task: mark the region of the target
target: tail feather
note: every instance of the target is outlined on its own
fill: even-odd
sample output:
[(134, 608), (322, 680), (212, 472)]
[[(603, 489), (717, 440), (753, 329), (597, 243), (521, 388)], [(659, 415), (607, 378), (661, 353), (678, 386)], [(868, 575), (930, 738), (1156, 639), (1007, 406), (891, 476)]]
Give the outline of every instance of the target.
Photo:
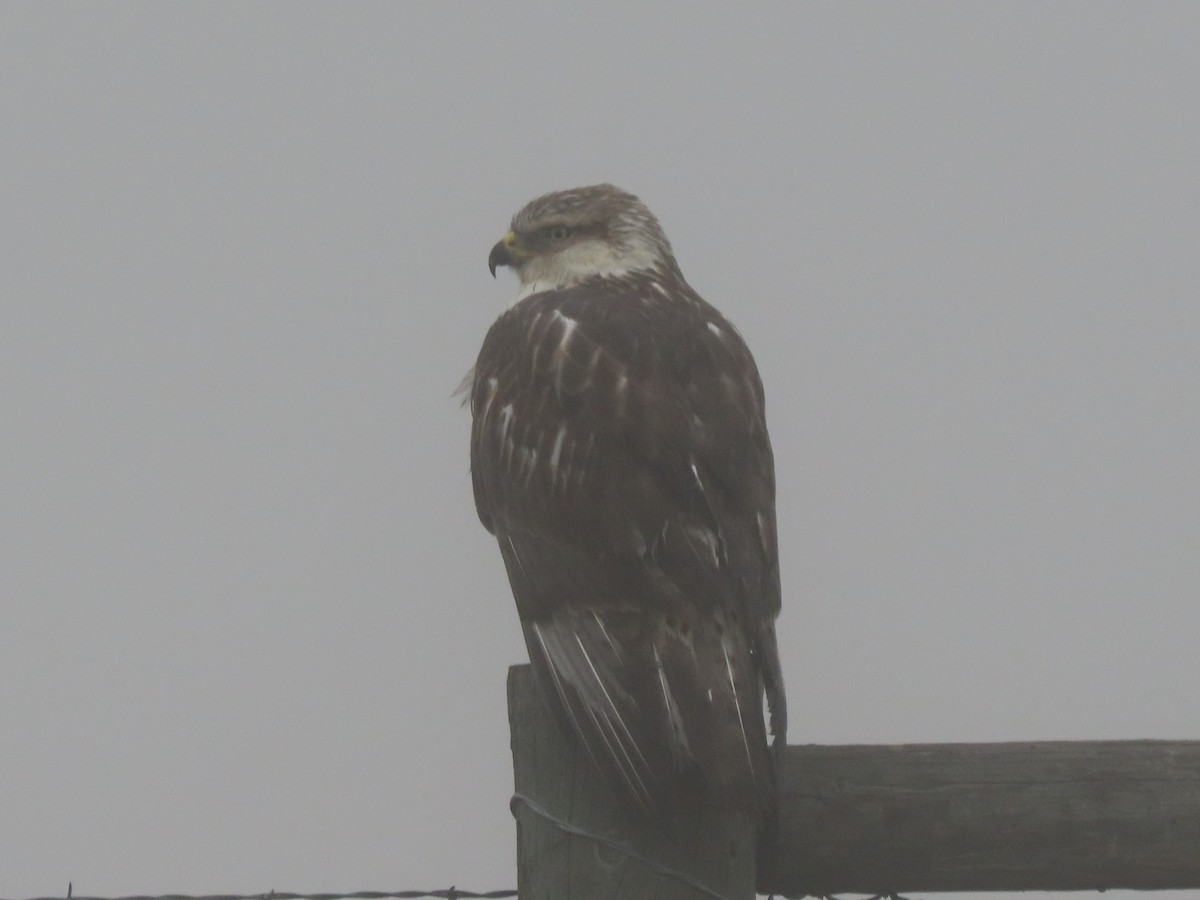
[(777, 661), (771, 662), (773, 645), (751, 647), (750, 635), (728, 627), (721, 616), (683, 626), (674, 617), (563, 608), (548, 618), (525, 624), (532, 661), (570, 729), (579, 737), (588, 755), (633, 807), (662, 819), (679, 819), (686, 803), (717, 802), (755, 814), (767, 814), (774, 805), (774, 769), (761, 710), (765, 687), (776, 748), (783, 746), (784, 713)]
[(587, 620), (570, 615), (531, 625), (541, 663), (546, 672), (573, 731), (580, 737), (588, 754), (601, 769), (616, 777), (623, 789), (638, 806), (650, 812), (655, 806), (652, 790), (655, 775), (647, 754), (644, 737), (634, 718), (639, 705), (614, 673), (610, 662), (617, 646), (602, 637), (600, 642), (595, 641), (597, 629), (580, 627)]

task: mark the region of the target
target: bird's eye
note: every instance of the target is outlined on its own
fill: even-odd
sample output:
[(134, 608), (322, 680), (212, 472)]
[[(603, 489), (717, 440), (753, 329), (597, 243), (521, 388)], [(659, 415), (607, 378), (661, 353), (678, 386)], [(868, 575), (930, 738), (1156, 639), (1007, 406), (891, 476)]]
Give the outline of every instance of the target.
[(545, 234), (549, 240), (556, 243), (566, 239), (571, 235), (571, 230), (567, 225), (558, 224), (550, 226), (545, 229)]

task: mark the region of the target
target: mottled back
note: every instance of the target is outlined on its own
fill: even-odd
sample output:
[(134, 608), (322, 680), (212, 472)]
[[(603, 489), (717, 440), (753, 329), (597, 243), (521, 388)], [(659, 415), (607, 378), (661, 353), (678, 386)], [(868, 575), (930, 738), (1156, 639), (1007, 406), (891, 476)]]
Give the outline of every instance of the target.
[(471, 388), (471, 470), (479, 518), (498, 540), (535, 670), (552, 703), (615, 788), (632, 806), (669, 821), (694, 802), (729, 804), (755, 816), (770, 813), (774, 804), (773, 762), (762, 715), (765, 693), (776, 747), (783, 747), (787, 709), (773, 626), (780, 607), (772, 453), (766, 429), (762, 386), (753, 358), (736, 329), (687, 285), (654, 216), (636, 198), (606, 184), (539, 197), (514, 216), (512, 230), (493, 249), (488, 265), (514, 267), (523, 284), (516, 303), (491, 326), (477, 360)]

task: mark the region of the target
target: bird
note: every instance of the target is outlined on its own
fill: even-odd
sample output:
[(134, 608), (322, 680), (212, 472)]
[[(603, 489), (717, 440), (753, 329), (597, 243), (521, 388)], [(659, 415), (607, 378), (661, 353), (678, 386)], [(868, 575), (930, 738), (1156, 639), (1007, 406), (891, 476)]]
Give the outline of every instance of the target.
[(548, 702), (628, 809), (669, 824), (700, 803), (766, 821), (776, 810), (778, 759), (786, 740), (786, 699), (774, 625), (781, 606), (773, 457), (765, 419), (763, 386), (753, 356), (735, 326), (688, 285), (659, 221), (638, 198), (608, 183), (547, 193), (521, 207), (487, 259), (490, 272), (507, 266), (518, 276), (517, 294), (488, 330), (468, 383), (471, 416), (470, 468), (477, 515), (499, 545), (534, 672)]

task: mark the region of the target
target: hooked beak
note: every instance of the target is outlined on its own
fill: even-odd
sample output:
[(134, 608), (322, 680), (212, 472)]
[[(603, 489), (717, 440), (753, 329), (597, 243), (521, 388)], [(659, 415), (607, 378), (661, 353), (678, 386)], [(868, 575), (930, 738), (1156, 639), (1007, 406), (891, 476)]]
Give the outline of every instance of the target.
[(505, 266), (512, 267), (519, 264), (528, 258), (529, 254), (518, 246), (517, 238), (514, 232), (510, 231), (492, 248), (488, 258), (488, 265), (490, 273), (495, 277), (497, 268)]

